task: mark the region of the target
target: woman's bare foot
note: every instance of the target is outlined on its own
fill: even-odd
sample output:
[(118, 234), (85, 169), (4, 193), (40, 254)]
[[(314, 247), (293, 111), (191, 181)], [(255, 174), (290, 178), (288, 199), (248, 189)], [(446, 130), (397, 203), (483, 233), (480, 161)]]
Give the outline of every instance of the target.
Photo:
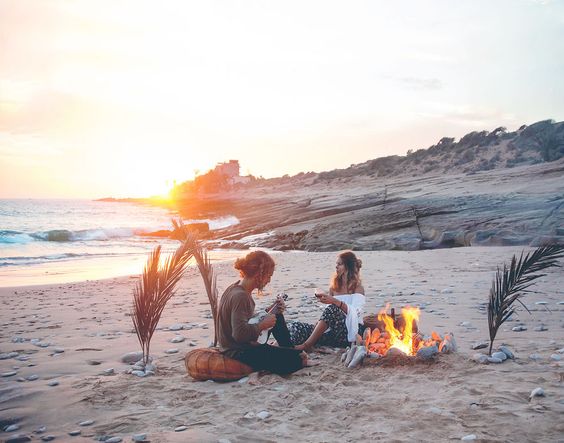
[(300, 356), (302, 360), (303, 367), (309, 367), (316, 366), (320, 364), (319, 362), (313, 362), (309, 360), (308, 359), (308, 355), (306, 352), (302, 352), (301, 351)]

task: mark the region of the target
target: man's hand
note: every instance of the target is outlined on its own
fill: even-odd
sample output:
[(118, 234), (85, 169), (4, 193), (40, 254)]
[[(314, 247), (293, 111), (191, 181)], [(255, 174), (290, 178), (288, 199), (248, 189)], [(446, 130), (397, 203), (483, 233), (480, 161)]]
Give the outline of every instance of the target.
[(264, 330), (272, 328), (275, 325), (276, 321), (276, 316), (272, 314), (268, 314), (258, 325), (259, 330)]

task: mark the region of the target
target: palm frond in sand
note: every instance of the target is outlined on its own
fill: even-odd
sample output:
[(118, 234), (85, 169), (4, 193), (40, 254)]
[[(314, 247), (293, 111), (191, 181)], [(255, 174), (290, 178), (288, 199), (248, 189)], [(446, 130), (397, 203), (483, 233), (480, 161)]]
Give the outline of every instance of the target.
[(171, 220), (174, 228), (175, 237), (181, 239), (186, 244), (196, 260), (198, 268), (203, 280), (209, 301), (214, 323), (214, 346), (217, 346), (217, 323), (218, 301), (217, 278), (215, 274), (206, 249), (198, 239), (196, 234), (192, 231), (180, 220)]
[(494, 339), (500, 326), (515, 312), (515, 302), (519, 302), (526, 310), (530, 312), (520, 299), (530, 286), (534, 284), (534, 280), (546, 275), (538, 272), (553, 266), (558, 266), (558, 259), (564, 257), (564, 246), (556, 245), (549, 245), (540, 247), (524, 257), (522, 252), (518, 261), (514, 254), (509, 267), (504, 265), (503, 270), (498, 269), (490, 290), (488, 309), (488, 321), (490, 340), (489, 354), (491, 354)]
[(192, 255), (189, 247), (184, 241), (174, 253), (165, 259), (161, 265), (161, 245), (157, 246), (149, 256), (141, 276), (134, 289), (134, 294), (132, 318), (135, 330), (143, 352), (143, 363), (148, 363), (150, 347), (150, 342), (165, 306), (175, 292), (175, 287), (182, 276), (186, 266)]

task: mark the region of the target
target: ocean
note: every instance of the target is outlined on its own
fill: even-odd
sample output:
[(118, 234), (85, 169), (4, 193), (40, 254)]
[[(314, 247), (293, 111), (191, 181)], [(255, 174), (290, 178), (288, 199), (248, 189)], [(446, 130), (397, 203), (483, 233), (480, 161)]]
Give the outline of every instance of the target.
[[(11, 200), (0, 200), (0, 287), (81, 281), (141, 273), (148, 254), (157, 244), (161, 244), (165, 252), (173, 251), (179, 244), (175, 240), (147, 237), (140, 234), (171, 228), (171, 219), (178, 214), (163, 208), (131, 203), (78, 200), (15, 199)], [(198, 222), (208, 222), (211, 230), (239, 223), (235, 216), (207, 220), (184, 220), (185, 223)], [(211, 260), (225, 260), (240, 255), (240, 251), (210, 251)]]

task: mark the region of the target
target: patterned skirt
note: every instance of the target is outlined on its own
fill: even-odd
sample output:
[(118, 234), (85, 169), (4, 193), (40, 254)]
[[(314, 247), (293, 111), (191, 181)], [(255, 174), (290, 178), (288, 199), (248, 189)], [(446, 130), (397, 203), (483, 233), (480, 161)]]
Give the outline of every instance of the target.
[[(316, 344), (316, 346), (347, 347), (349, 343), (347, 338), (346, 315), (341, 309), (332, 304), (324, 309), (320, 319), (326, 322), (328, 328)], [(287, 321), (288, 329), (290, 333), (290, 338), (293, 345), (298, 345), (304, 343), (314, 330), (315, 325), (307, 323), (294, 321)]]

